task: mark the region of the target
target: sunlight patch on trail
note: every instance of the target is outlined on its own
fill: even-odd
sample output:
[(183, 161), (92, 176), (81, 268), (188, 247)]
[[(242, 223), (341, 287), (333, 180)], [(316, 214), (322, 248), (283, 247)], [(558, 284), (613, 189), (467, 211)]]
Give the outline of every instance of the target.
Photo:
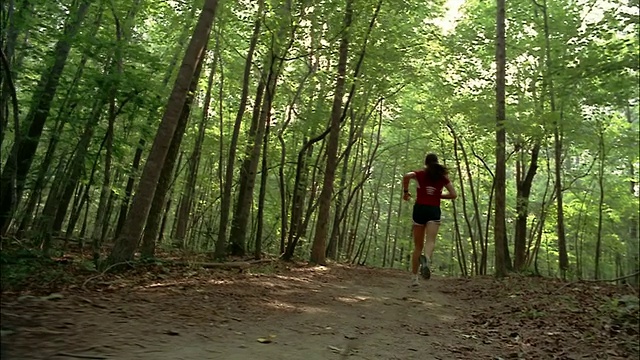
[(265, 303), (266, 306), (275, 310), (280, 310), (295, 311), (313, 314), (325, 314), (330, 312), (325, 309), (311, 306), (304, 305), (306, 306), (297, 306), (284, 302), (275, 300)]
[(366, 301), (371, 299), (371, 297), (358, 296), (348, 297), (342, 296), (338, 296), (340, 297), (335, 297), (335, 300), (340, 301), (346, 303), (358, 303)]

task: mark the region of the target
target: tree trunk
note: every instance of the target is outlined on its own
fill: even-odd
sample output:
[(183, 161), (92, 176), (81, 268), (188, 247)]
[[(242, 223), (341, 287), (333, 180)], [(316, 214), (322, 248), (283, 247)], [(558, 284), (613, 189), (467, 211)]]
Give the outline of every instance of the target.
[(217, 38), (216, 43), (217, 43), (213, 63), (209, 74), (207, 88), (203, 108), (203, 115), (199, 125), (198, 134), (189, 161), (189, 171), (187, 177), (187, 182), (185, 186), (185, 193), (184, 198), (180, 205), (178, 212), (178, 218), (177, 222), (175, 240), (180, 243), (181, 248), (185, 246), (185, 239), (190, 215), (193, 205), (193, 199), (195, 195), (196, 182), (198, 174), (198, 169), (200, 165), (201, 153), (202, 145), (204, 141), (206, 124), (208, 117), (209, 107), (211, 99), (211, 93), (213, 85), (213, 80), (217, 63), (217, 54), (219, 50), (219, 41)]
[[(562, 169), (562, 140), (561, 125), (558, 119), (552, 75), (554, 71), (552, 65), (550, 38), (549, 19), (547, 5), (547, 1), (543, 0), (543, 4), (540, 7), (543, 13), (545, 45), (545, 70), (546, 80), (548, 87), (550, 106), (553, 119), (555, 156), (554, 154), (555, 166), (554, 172), (555, 174), (555, 188), (557, 211), (557, 228), (559, 261), (559, 266), (562, 278), (565, 278), (569, 265), (566, 242), (564, 219), (563, 196), (562, 179), (561, 175)], [(561, 120), (563, 115), (561, 110), (559, 115)]]
[[(135, 181), (138, 174), (141, 159), (147, 140), (142, 135), (138, 142), (132, 163), (130, 173), (126, 185), (124, 198), (122, 199), (115, 232), (116, 239), (120, 234), (127, 215)], [(166, 89), (177, 64), (179, 57), (183, 50), (184, 46), (189, 34), (189, 28), (191, 21), (195, 15), (196, 6), (192, 6), (189, 14), (186, 20), (186, 25), (180, 33), (175, 51), (169, 63), (167, 70), (164, 75), (161, 87), (162, 91)], [(151, 128), (158, 113), (154, 110), (149, 113), (146, 124)]]
[[(387, 216), (386, 230), (384, 240), (384, 246), (383, 261), (382, 266), (385, 267), (387, 262), (388, 245), (390, 241), (390, 231), (392, 211), (393, 204), (393, 200), (396, 196), (395, 191), (394, 193), (396, 181), (393, 181), (390, 192), (390, 196), (389, 205), (388, 209)], [(394, 162), (393, 179), (395, 180), (397, 173), (396, 174), (397, 168), (397, 157)]]
[[(155, 254), (156, 241), (162, 241), (165, 228), (172, 199), (171, 193), (168, 197), (167, 193), (177, 178), (180, 170), (180, 165), (182, 161), (182, 155), (180, 148), (186, 127), (191, 113), (191, 109), (205, 57), (203, 56), (198, 62), (189, 89), (175, 132), (170, 142), (169, 148), (164, 162), (153, 198), (142, 237), (142, 243), (141, 256), (145, 258), (153, 258)], [(203, 52), (206, 53), (206, 46)]]
[(594, 276), (596, 280), (599, 279), (601, 274), (600, 269), (602, 234), (604, 212), (604, 198), (605, 192), (604, 185), (606, 152), (605, 151), (605, 130), (601, 120), (597, 120), (598, 132), (599, 137), (598, 142), (599, 148), (598, 155), (600, 162), (598, 170), (598, 184), (599, 190), (598, 213), (598, 221), (596, 237), (595, 262)]
[(243, 77), (242, 94), (241, 92), (240, 103), (234, 125), (232, 136), (230, 141), (223, 190), (221, 196), (221, 212), (218, 233), (218, 237), (216, 243), (214, 257), (217, 259), (222, 259), (226, 256), (227, 234), (227, 230), (229, 214), (229, 210), (231, 206), (232, 198), (231, 194), (239, 133), (242, 121), (246, 108), (249, 89), (249, 83), (254, 52), (259, 38), (262, 18), (264, 9), (264, 0), (260, 0), (258, 4), (258, 11), (256, 15), (253, 32), (249, 47), (248, 54), (246, 58)]
[[(399, 229), (401, 228), (402, 220), (402, 213), (403, 205), (402, 207), (404, 201), (400, 200), (399, 205), (397, 216), (396, 228), (395, 230), (393, 244), (391, 260), (390, 266), (393, 268), (396, 256), (397, 246), (397, 242), (399, 235)], [(404, 154), (408, 154), (409, 150), (409, 146), (411, 138), (411, 133), (407, 131), (407, 138), (405, 143), (405, 147)], [(402, 259), (402, 256), (399, 257)]]
[(527, 228), (529, 201), (530, 194), (533, 183), (533, 179), (536, 173), (538, 165), (537, 162), (540, 149), (540, 142), (536, 141), (531, 151), (530, 161), (525, 177), (517, 179), (516, 212), (517, 214), (515, 226), (514, 251), (514, 271), (525, 271), (526, 264), (527, 242)]
[[(637, 274), (633, 278), (633, 284), (638, 288), (640, 288), (640, 264), (639, 257), (640, 255), (638, 249), (640, 243), (638, 227), (639, 221), (639, 212), (634, 212), (629, 219), (629, 240), (625, 243), (627, 243), (628, 272)], [(634, 164), (631, 160), (628, 165), (629, 169), (629, 179), (630, 177), (629, 187), (631, 194), (635, 196), (637, 184), (635, 180), (635, 173)], [(633, 119), (631, 115), (631, 110), (629, 105), (627, 105), (625, 111), (626, 116), (628, 123), (633, 124)]]
[(105, 137), (105, 161), (103, 177), (103, 183), (101, 188), (98, 208), (96, 214), (96, 218), (93, 231), (92, 238), (93, 260), (96, 267), (99, 268), (100, 250), (102, 243), (102, 226), (107, 210), (106, 203), (111, 192), (111, 166), (113, 146), (113, 140), (114, 124), (116, 116), (115, 101), (115, 89), (114, 87), (112, 94), (114, 94), (110, 100), (109, 119), (108, 128)]
[(506, 199), (506, 162), (505, 145), (506, 139), (505, 120), (506, 116), (505, 101), (505, 79), (506, 57), (505, 30), (505, 0), (497, 0), (496, 33), (496, 146), (496, 162), (495, 181), (496, 185), (495, 200), (494, 234), (495, 238), (495, 273), (497, 277), (504, 277), (507, 272), (505, 253), (505, 246), (506, 242), (505, 235)]
[[(448, 125), (451, 133), (454, 138), (454, 155), (459, 178), (460, 180), (460, 191), (462, 202), (462, 214), (464, 218), (472, 248), (472, 265), (471, 274), (475, 275), (479, 274), (479, 265), (477, 243), (471, 222), (468, 215), (466, 203), (467, 201), (467, 197), (465, 193), (464, 178), (462, 172), (462, 167), (458, 153), (458, 149), (460, 141), (452, 126)], [(473, 179), (467, 179), (471, 182)]]
[[(54, 159), (55, 152), (65, 126), (78, 104), (77, 100), (71, 102), (71, 95), (75, 92), (84, 72), (84, 69), (88, 60), (88, 56), (84, 55), (81, 59), (71, 84), (67, 92), (64, 100), (59, 109), (54, 132), (51, 136), (44, 158), (41, 163), (36, 176), (36, 180), (29, 195), (20, 225), (18, 231), (18, 238), (29, 229), (35, 216), (33, 213), (38, 200), (42, 195), (42, 191), (45, 187), (48, 172)], [(99, 14), (95, 23), (96, 28), (100, 25), (101, 17)]]
[[(65, 238), (71, 237), (75, 228), (76, 224), (80, 217), (82, 210), (84, 204), (87, 204), (87, 210), (85, 213), (85, 219), (87, 216), (89, 201), (89, 194), (94, 182), (95, 174), (100, 157), (101, 152), (105, 142), (103, 141), (98, 151), (93, 163), (88, 181), (82, 193), (80, 203), (77, 208), (75, 212), (73, 210), (68, 222), (65, 234)], [(83, 234), (86, 229), (86, 218), (82, 228), (82, 234)], [(80, 236), (83, 237), (84, 235)]]
[[(28, 112), (24, 121), (28, 129), (18, 143), (14, 143), (11, 149), (0, 178), (0, 229), (5, 229), (13, 214), (21, 196), (27, 174), (31, 167), (45, 123), (48, 117), (52, 103), (72, 45), (90, 5), (90, 0), (83, 0), (78, 7), (68, 18), (64, 26), (63, 34), (56, 44), (53, 51), (54, 64), (42, 74), (33, 97), (32, 105)], [(14, 163), (13, 159), (18, 159)]]
[(259, 197), (258, 202), (257, 227), (255, 241), (255, 245), (254, 258), (258, 260), (262, 257), (262, 240), (264, 217), (264, 210), (266, 193), (268, 170), (268, 163), (267, 159), (268, 143), (270, 128), (270, 124), (268, 122), (266, 126), (263, 143), (260, 186)]
[(347, 0), (345, 12), (343, 35), (340, 44), (337, 77), (334, 97), (331, 114), (331, 123), (327, 149), (327, 160), (325, 168), (323, 184), (319, 199), (319, 215), (312, 247), (311, 251), (310, 262), (315, 264), (326, 265), (325, 252), (325, 247), (329, 223), (331, 202), (337, 157), (337, 150), (339, 142), (340, 124), (342, 109), (342, 100), (344, 92), (349, 40), (347, 34), (351, 25), (352, 19), (352, 0)]
[[(326, 256), (331, 259), (336, 260), (339, 258), (338, 251), (338, 239), (340, 230), (340, 226), (342, 219), (341, 214), (343, 210), (344, 190), (347, 178), (349, 166), (349, 157), (351, 149), (350, 145), (346, 149), (342, 161), (342, 173), (338, 189), (339, 191), (335, 200), (335, 212), (332, 227), (326, 252)], [(348, 144), (351, 144), (352, 141), (355, 135), (355, 120), (353, 117), (353, 111), (351, 111), (351, 119), (349, 133)]]
[[(231, 254), (237, 256), (244, 256), (246, 251), (246, 229), (248, 226), (253, 197), (253, 184), (255, 184), (255, 177), (261, 144), (262, 140), (258, 141), (257, 136), (263, 137), (264, 130), (263, 129), (261, 107), (264, 91), (267, 85), (262, 79), (257, 89), (254, 104), (251, 124), (248, 134), (248, 138), (251, 139), (245, 150), (245, 157), (241, 164), (238, 191), (238, 197), (235, 204), (230, 235), (230, 242), (229, 246)], [(260, 147), (256, 147), (256, 143), (260, 143)], [(251, 192), (248, 191), (251, 186)]]
[[(291, 1), (285, 1), (280, 10), (282, 22), (278, 31), (272, 38), (272, 44), (266, 62), (268, 70), (266, 78), (261, 79), (265, 87), (265, 95), (260, 108), (260, 99), (256, 97), (253, 120), (257, 120), (256, 128), (252, 120), (251, 129), (256, 129), (254, 134), (250, 129), (250, 143), (247, 148), (246, 154), (240, 172), (240, 182), (237, 201), (235, 206), (230, 235), (231, 243), (231, 254), (237, 256), (244, 256), (246, 252), (246, 239), (250, 213), (252, 206), (256, 176), (266, 125), (271, 115), (272, 104), (275, 97), (278, 80), (282, 72), (284, 61), (295, 40), (296, 25), (290, 29), (287, 25), (290, 21), (292, 6)], [(284, 47), (281, 43), (286, 39), (288, 29), (290, 31), (288, 42)], [(258, 119), (254, 117), (259, 114)]]
[[(117, 42), (115, 46), (115, 57), (110, 74), (114, 79), (110, 80), (109, 93), (109, 111), (108, 126), (106, 134), (105, 147), (105, 160), (104, 175), (92, 238), (93, 250), (93, 259), (97, 269), (99, 265), (100, 255), (100, 251), (107, 228), (102, 229), (106, 219), (109, 220), (110, 208), (113, 202), (111, 187), (111, 167), (113, 147), (114, 127), (115, 121), (118, 114), (116, 107), (116, 97), (123, 70), (123, 49), (127, 44), (130, 32), (141, 0), (136, 0), (129, 10), (122, 26), (116, 14), (116, 9), (112, 7), (112, 10), (115, 20)], [(125, 105), (122, 102), (120, 109)]]
[(197, 69), (202, 62), (204, 51), (214, 19), (218, 0), (206, 0), (187, 49), (155, 139), (146, 163), (136, 192), (133, 199), (130, 213), (128, 215), (121, 233), (116, 242), (108, 260), (111, 265), (132, 260), (135, 251), (141, 238), (155, 192), (167, 154), (186, 102), (189, 89)]
[(476, 221), (477, 231), (477, 236), (479, 239), (480, 260), (478, 260), (477, 274), (482, 275), (486, 266), (483, 266), (483, 261), (486, 261), (487, 254), (486, 253), (486, 248), (484, 245), (485, 240), (481, 223), (481, 215), (478, 204), (478, 198), (475, 190), (472, 173), (470, 168), (468, 156), (464, 146), (464, 139), (460, 138), (459, 143), (460, 149), (462, 153), (466, 171), (467, 178), (471, 195), (472, 204), (474, 209), (474, 217)]

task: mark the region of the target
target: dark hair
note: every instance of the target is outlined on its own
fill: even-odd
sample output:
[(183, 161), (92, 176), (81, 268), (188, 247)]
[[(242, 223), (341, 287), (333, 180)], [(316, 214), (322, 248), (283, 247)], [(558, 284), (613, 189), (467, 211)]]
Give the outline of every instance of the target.
[(426, 176), (432, 181), (437, 181), (448, 174), (448, 171), (446, 167), (438, 163), (438, 159), (437, 155), (433, 153), (426, 154), (425, 162)]

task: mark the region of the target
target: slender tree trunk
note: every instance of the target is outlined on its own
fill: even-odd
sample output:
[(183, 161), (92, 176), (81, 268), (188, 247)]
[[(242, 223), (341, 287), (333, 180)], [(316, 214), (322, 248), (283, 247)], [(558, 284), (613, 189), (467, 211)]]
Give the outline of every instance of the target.
[(505, 249), (506, 237), (505, 239), (506, 195), (506, 156), (505, 152), (506, 140), (505, 120), (506, 116), (505, 101), (505, 76), (506, 60), (505, 27), (505, 0), (497, 0), (496, 35), (496, 134), (496, 160), (495, 183), (496, 181), (494, 230), (495, 242), (495, 273), (497, 277), (504, 277), (507, 272)]
[[(633, 278), (633, 284), (638, 288), (640, 288), (640, 263), (639, 259), (640, 255), (639, 248), (640, 243), (638, 227), (639, 223), (639, 212), (634, 212), (629, 219), (629, 239), (627, 242), (627, 254), (628, 264), (627, 272), (636, 274)], [(635, 182), (636, 174), (633, 163), (631, 160), (628, 165), (630, 182), (629, 183), (629, 188), (632, 195), (635, 195), (637, 183)], [(631, 110), (629, 105), (627, 105), (625, 110), (627, 121), (631, 124), (633, 123), (633, 119), (631, 115)]]
[[(277, 33), (272, 38), (272, 44), (266, 62), (268, 70), (266, 78), (260, 80), (264, 82), (265, 94), (260, 108), (260, 101), (257, 97), (254, 112), (254, 118), (257, 122), (254, 135), (250, 133), (253, 142), (247, 148), (246, 156), (243, 162), (240, 173), (238, 197), (234, 211), (230, 235), (231, 243), (231, 254), (237, 256), (244, 256), (246, 252), (246, 239), (250, 213), (252, 206), (256, 176), (266, 125), (271, 115), (271, 109), (275, 96), (279, 77), (282, 72), (284, 61), (295, 40), (296, 25), (291, 27), (287, 25), (290, 21), (292, 9), (292, 1), (285, 1), (280, 10), (281, 24)], [(290, 31), (288, 43), (283, 46), (282, 42), (287, 38), (287, 31)], [(260, 114), (256, 120), (256, 113)]]
[(99, 267), (100, 253), (102, 242), (102, 226), (107, 210), (106, 203), (111, 192), (111, 166), (113, 146), (113, 140), (114, 124), (116, 116), (115, 101), (115, 96), (110, 100), (109, 120), (105, 144), (106, 151), (103, 179), (103, 183), (101, 188), (98, 208), (96, 213), (96, 217), (92, 237), (93, 261), (97, 269)]
[(218, 233), (215, 250), (214, 257), (218, 259), (222, 259), (226, 256), (227, 234), (229, 211), (232, 201), (232, 196), (231, 194), (239, 133), (243, 117), (246, 110), (253, 57), (260, 33), (262, 14), (264, 10), (264, 0), (260, 0), (258, 4), (258, 10), (254, 24), (254, 28), (245, 63), (243, 79), (242, 91), (240, 99), (240, 103), (236, 117), (230, 142), (223, 189), (221, 196), (221, 212)]
[[(551, 111), (553, 118), (555, 158), (555, 176), (557, 215), (557, 231), (558, 241), (559, 263), (560, 272), (563, 279), (566, 277), (566, 272), (569, 267), (569, 263), (567, 251), (564, 219), (563, 196), (562, 179), (561, 175), (562, 171), (562, 140), (561, 125), (557, 116), (557, 110), (555, 100), (555, 95), (552, 76), (553, 72), (551, 53), (549, 19), (547, 5), (547, 1), (543, 0), (542, 8), (544, 24), (545, 47), (546, 61), (546, 73)], [(563, 115), (561, 109), (559, 116), (561, 120)]]
[(109, 264), (114, 264), (128, 261), (132, 259), (141, 237), (148, 217), (157, 184), (161, 174), (164, 163), (187, 99), (188, 91), (191, 85), (197, 68), (201, 66), (206, 45), (215, 15), (218, 0), (206, 0), (187, 49), (155, 139), (146, 163), (136, 192), (133, 199), (132, 206), (121, 233), (116, 242), (108, 260)]
[(467, 277), (468, 273), (468, 268), (466, 260), (466, 256), (464, 250), (464, 242), (463, 244), (460, 228), (458, 217), (458, 213), (457, 209), (456, 202), (452, 202), (453, 208), (454, 226), (456, 239), (456, 243), (458, 255), (458, 260), (461, 270), (462, 275)]
[(264, 135), (262, 154), (261, 173), (259, 197), (258, 202), (257, 227), (255, 241), (255, 246), (254, 255), (255, 259), (260, 259), (262, 255), (262, 238), (263, 234), (264, 212), (267, 182), (268, 172), (268, 163), (267, 159), (268, 143), (270, 128), (270, 124), (267, 123)]
[[(20, 235), (29, 229), (35, 216), (33, 213), (39, 197), (41, 197), (42, 191), (45, 188), (47, 175), (53, 162), (55, 153), (65, 125), (77, 106), (77, 101), (70, 103), (72, 93), (76, 91), (78, 84), (82, 77), (88, 58), (85, 54), (80, 61), (72, 82), (66, 94), (65, 99), (59, 109), (56, 121), (55, 129), (49, 141), (45, 155), (39, 167), (37, 176), (29, 196), (18, 231)], [(95, 27), (99, 26), (101, 16), (98, 16)]]
[[(261, 146), (255, 149), (258, 135), (263, 137), (263, 129), (261, 107), (265, 89), (267, 85), (264, 80), (261, 80), (257, 89), (254, 104), (251, 124), (248, 134), (248, 138), (251, 139), (245, 150), (245, 157), (242, 162), (240, 169), (240, 176), (238, 190), (238, 196), (235, 203), (230, 234), (230, 242), (229, 247), (231, 255), (240, 256), (244, 256), (246, 251), (246, 230), (249, 225), (249, 219), (253, 196), (253, 188), (252, 186), (255, 182), (255, 177), (257, 169), (257, 158), (259, 158), (259, 150)], [(251, 193), (248, 192), (251, 185)], [(253, 177), (248, 180), (247, 177)]]
[(516, 212), (517, 214), (515, 227), (514, 250), (514, 270), (519, 271), (525, 270), (526, 263), (527, 243), (527, 225), (529, 210), (529, 199), (534, 177), (538, 167), (537, 162), (540, 149), (540, 142), (536, 141), (531, 151), (530, 161), (525, 177), (517, 179)]
[(217, 63), (219, 47), (219, 40), (216, 38), (216, 47), (214, 59), (209, 75), (206, 93), (203, 108), (203, 115), (199, 125), (198, 134), (189, 161), (189, 170), (185, 187), (185, 193), (183, 201), (181, 201), (178, 213), (175, 240), (180, 243), (181, 248), (185, 246), (185, 238), (188, 227), (189, 218), (193, 205), (193, 199), (195, 195), (196, 182), (198, 174), (198, 169), (200, 165), (201, 153), (202, 145), (204, 141), (206, 125), (208, 117), (209, 107), (211, 100), (211, 93), (213, 86), (213, 80)]
[(598, 143), (599, 147), (599, 158), (600, 162), (598, 172), (599, 201), (598, 202), (598, 221), (596, 239), (595, 260), (594, 279), (599, 279), (601, 275), (600, 265), (601, 255), (602, 233), (604, 212), (604, 198), (605, 192), (604, 184), (606, 152), (605, 151), (605, 130), (601, 120), (598, 120), (598, 127), (599, 139)]
[[(454, 153), (456, 165), (460, 182), (460, 190), (462, 201), (462, 211), (465, 222), (467, 226), (468, 235), (472, 246), (472, 265), (471, 274), (479, 274), (479, 264), (477, 246), (476, 238), (473, 229), (473, 227), (469, 218), (466, 205), (466, 201), (467, 197), (465, 193), (464, 178), (462, 172), (462, 167), (460, 162), (460, 158), (458, 154), (458, 149), (460, 141), (452, 126), (448, 125), (454, 140)], [(471, 181), (473, 179), (467, 179)]]
[(123, 70), (123, 49), (129, 39), (129, 34), (134, 22), (141, 0), (136, 0), (128, 12), (123, 24), (121, 25), (116, 14), (116, 9), (112, 8), (115, 22), (117, 43), (115, 47), (115, 57), (110, 74), (115, 78), (110, 81), (109, 105), (109, 114), (105, 145), (106, 149), (105, 154), (105, 160), (104, 175), (92, 238), (93, 252), (93, 259), (97, 268), (99, 265), (100, 255), (100, 251), (107, 228), (103, 228), (106, 219), (108, 220), (112, 203), (111, 178), (111, 167), (113, 147), (114, 127), (115, 121), (118, 114), (116, 107), (116, 97)]
[(387, 262), (388, 245), (390, 241), (390, 231), (392, 212), (393, 205), (393, 201), (396, 196), (395, 191), (394, 193), (395, 188), (397, 172), (398, 158), (396, 157), (394, 161), (393, 174), (393, 180), (391, 185), (390, 194), (389, 204), (388, 208), (387, 217), (386, 230), (384, 240), (384, 246), (383, 261), (382, 266), (385, 267)]
[[(116, 239), (120, 234), (129, 209), (130, 202), (136, 178), (138, 174), (141, 159), (147, 140), (144, 136), (141, 136), (138, 142), (132, 163), (130, 172), (125, 190), (125, 195), (121, 203), (115, 233)], [(189, 28), (191, 21), (195, 15), (196, 6), (193, 6), (186, 20), (186, 24), (178, 37), (177, 45), (163, 78), (161, 88), (164, 92), (166, 89), (177, 64), (179, 57), (183, 50), (186, 41), (189, 35)], [(158, 113), (154, 110), (149, 113), (146, 124), (151, 128)]]
[[(67, 238), (71, 237), (75, 228), (76, 224), (80, 217), (84, 203), (88, 205), (89, 201), (89, 195), (92, 187), (93, 187), (95, 175), (100, 158), (100, 154), (104, 144), (104, 140), (98, 151), (92, 166), (89, 178), (87, 183), (84, 187), (84, 191), (79, 205), (76, 212), (72, 212), (66, 229), (65, 236)], [(86, 221), (85, 219), (82, 229), (82, 234), (84, 234), (86, 227)], [(85, 212), (85, 218), (87, 215)], [(84, 238), (84, 235), (80, 236)], [(88, 213), (88, 206), (87, 210)]]
[(319, 200), (319, 215), (312, 247), (311, 251), (310, 262), (315, 264), (326, 265), (325, 252), (325, 247), (329, 223), (329, 217), (337, 157), (337, 150), (339, 142), (340, 123), (342, 110), (342, 98), (344, 94), (345, 81), (349, 41), (347, 34), (351, 25), (352, 19), (352, 0), (347, 0), (345, 12), (343, 36), (340, 43), (337, 77), (334, 97), (331, 115), (331, 123), (327, 149), (327, 160), (324, 175), (323, 185)]
[[(326, 252), (326, 256), (331, 259), (335, 260), (339, 260), (338, 247), (338, 239), (340, 230), (340, 226), (343, 216), (341, 216), (343, 209), (343, 204), (345, 187), (348, 174), (349, 164), (349, 157), (351, 149), (351, 146), (347, 146), (342, 161), (342, 171), (338, 188), (339, 190), (335, 200), (335, 212), (332, 227)], [(351, 119), (349, 133), (348, 144), (351, 143), (355, 134), (355, 120), (353, 117), (353, 110), (351, 113)]]
[(476, 193), (473, 180), (474, 178), (471, 173), (468, 156), (464, 146), (464, 140), (459, 138), (459, 143), (460, 149), (462, 153), (466, 171), (467, 178), (469, 183), (469, 187), (471, 194), (472, 203), (474, 210), (474, 217), (476, 221), (477, 231), (477, 236), (479, 239), (479, 247), (481, 255), (480, 254), (481, 258), (476, 266), (478, 265), (477, 274), (483, 274), (483, 268), (482, 259), (486, 259), (486, 249), (484, 245), (483, 229), (481, 223), (481, 214), (479, 210), (477, 194)]
[(51, 106), (73, 42), (79, 30), (90, 5), (91, 0), (83, 0), (75, 10), (71, 12), (64, 26), (63, 34), (54, 47), (53, 54), (54, 64), (42, 74), (33, 97), (32, 105), (27, 114), (23, 123), (28, 125), (28, 131), (21, 131), (25, 136), (17, 142), (13, 144), (0, 177), (0, 229), (4, 230), (11, 219), (21, 196), (26, 177), (29, 171), (35, 155), (44, 126), (49, 114)]
[[(172, 195), (167, 196), (167, 193), (174, 183), (178, 176), (183, 155), (180, 151), (180, 148), (186, 127), (188, 123), (194, 98), (196, 92), (201, 71), (205, 60), (203, 56), (198, 62), (190, 86), (175, 132), (171, 140), (155, 191), (142, 237), (142, 243), (141, 256), (145, 258), (153, 258), (155, 255), (155, 247), (156, 241), (162, 242), (165, 227), (167, 222), (168, 214), (171, 204)], [(202, 52), (207, 52), (205, 48)]]
[(395, 230), (393, 239), (393, 243), (391, 252), (390, 267), (393, 269), (396, 256), (397, 247), (397, 243), (399, 235), (399, 231), (401, 227), (402, 221), (402, 217), (403, 201), (399, 201)]

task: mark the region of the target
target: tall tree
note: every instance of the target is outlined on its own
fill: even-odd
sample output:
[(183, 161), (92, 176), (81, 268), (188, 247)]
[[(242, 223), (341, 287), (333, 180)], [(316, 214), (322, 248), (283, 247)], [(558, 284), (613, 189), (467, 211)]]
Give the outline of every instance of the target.
[(318, 212), (318, 218), (310, 258), (311, 263), (322, 265), (326, 265), (326, 243), (328, 234), (331, 204), (331, 200), (333, 192), (333, 185), (337, 164), (337, 154), (339, 142), (340, 128), (340, 122), (342, 114), (342, 102), (344, 94), (346, 70), (348, 57), (349, 43), (349, 33), (353, 15), (352, 0), (346, 0), (346, 4), (344, 20), (343, 33), (340, 43), (339, 50), (339, 58), (337, 66), (337, 75), (333, 103), (331, 113), (331, 123), (327, 148), (327, 160), (325, 166), (323, 185), (318, 201), (319, 205)]
[(186, 100), (188, 91), (198, 64), (204, 55), (204, 50), (209, 37), (218, 4), (218, 0), (206, 0), (203, 7), (184, 57), (152, 147), (148, 157), (136, 192), (133, 199), (130, 213), (128, 215), (120, 235), (117, 239), (108, 260), (111, 265), (132, 260), (133, 256), (141, 238), (154, 194), (156, 185), (159, 179), (170, 144), (177, 127), (179, 118)]
[(506, 207), (506, 153), (505, 149), (506, 143), (506, 131), (505, 127), (506, 113), (505, 94), (506, 52), (505, 25), (505, 0), (497, 0), (496, 33), (496, 159), (495, 182), (495, 213), (494, 222), (495, 250), (495, 272), (496, 276), (501, 277), (505, 276), (507, 271), (506, 267), (505, 254), (506, 231), (505, 227)]
[(250, 83), (251, 71), (253, 64), (253, 58), (256, 46), (259, 38), (263, 15), (264, 7), (264, 0), (260, 0), (258, 4), (258, 10), (255, 16), (253, 31), (244, 65), (244, 71), (242, 81), (242, 89), (240, 101), (233, 128), (232, 136), (230, 140), (227, 164), (221, 197), (221, 211), (217, 238), (214, 256), (219, 259), (226, 257), (227, 233), (228, 222), (232, 199), (232, 194), (231, 194), (239, 133), (243, 117), (246, 109)]

